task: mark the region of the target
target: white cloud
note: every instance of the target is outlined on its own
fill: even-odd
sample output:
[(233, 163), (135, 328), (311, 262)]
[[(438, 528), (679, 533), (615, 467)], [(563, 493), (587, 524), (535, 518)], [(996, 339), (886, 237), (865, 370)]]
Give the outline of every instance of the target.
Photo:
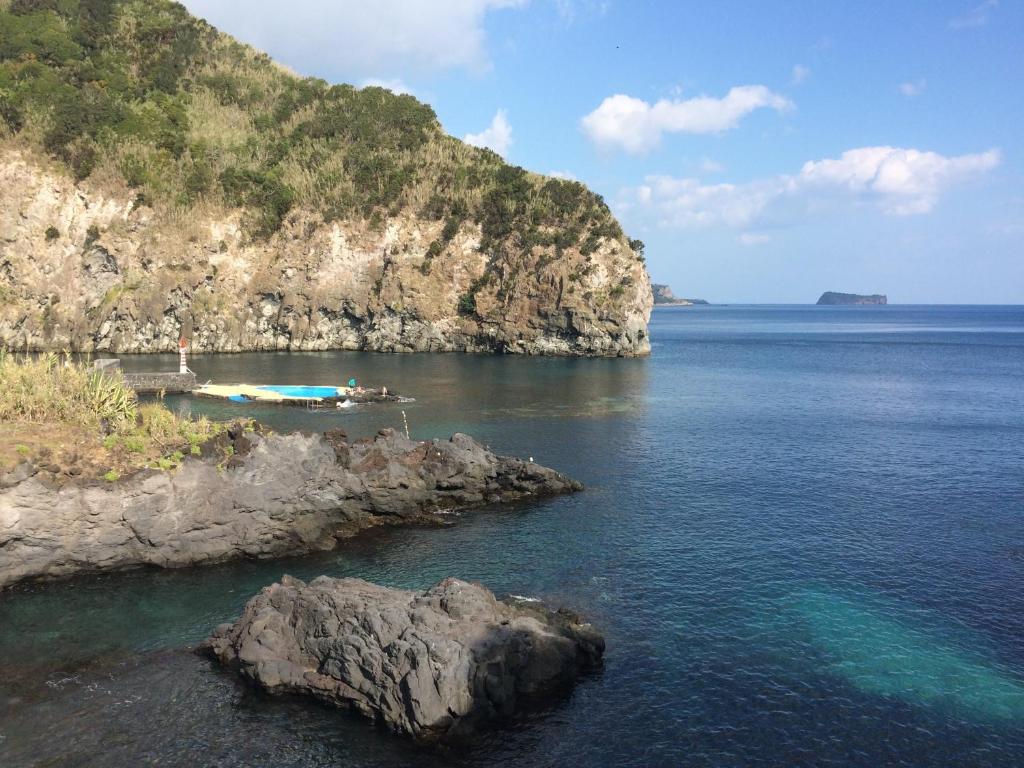
[(501, 156), (505, 157), (513, 142), (511, 125), (508, 121), (505, 110), (498, 109), (488, 128), (476, 134), (465, 134), (463, 141), (474, 146), (489, 148)]
[(909, 81), (899, 84), (898, 89), (901, 94), (908, 97), (914, 97), (919, 95), (925, 91), (927, 83), (923, 78), (916, 81)]
[(578, 181), (578, 177), (568, 171), (553, 170), (548, 173), (548, 176), (559, 179), (569, 181)]
[(707, 174), (712, 174), (724, 172), (726, 169), (724, 165), (708, 157), (704, 157), (697, 166), (699, 172)]
[(458, 68), (481, 71), (489, 67), (484, 22), (487, 14), (497, 9), (523, 7), (528, 0), (456, 0), (450, 3), (433, 0), (291, 0), (285, 4), (275, 0), (184, 0), (184, 5), (219, 28), (272, 54), (305, 74), (316, 74), (350, 81), (369, 76), (397, 77)]
[(743, 184), (704, 184), (694, 178), (678, 178), (665, 175), (653, 175), (645, 178), (645, 184), (624, 191), (619, 202), (642, 206), (654, 213), (659, 226), (677, 228), (698, 228), (712, 226), (724, 226), (734, 228), (744, 228), (751, 226), (772, 200), (781, 193), (776, 180)]
[(720, 226), (747, 230), (827, 205), (831, 200), (846, 203), (862, 200), (877, 206), (885, 215), (904, 216), (928, 213), (934, 208), (943, 192), (953, 185), (996, 167), (1001, 161), (1000, 151), (994, 149), (983, 153), (948, 157), (933, 152), (889, 147), (866, 147), (845, 151), (840, 157), (806, 162), (796, 175), (784, 175), (738, 184), (703, 184), (697, 179), (666, 176), (647, 176), (643, 185), (621, 191), (619, 205), (644, 208), (663, 227), (689, 228)]
[(761, 233), (744, 232), (737, 237), (737, 241), (742, 245), (750, 247), (765, 244), (771, 241), (771, 236)]
[(360, 82), (360, 87), (380, 87), (389, 90), (398, 95), (413, 95), (413, 90), (400, 79), (395, 78), (389, 79), (367, 78)]
[(653, 105), (643, 100), (623, 94), (618, 94), (605, 98), (597, 108), (582, 119), (582, 127), (591, 140), (601, 147), (622, 149), (631, 153), (645, 152), (657, 146), (663, 134), (678, 132), (698, 134), (718, 133), (735, 127), (744, 116), (759, 108), (770, 108), (780, 112), (792, 108), (792, 102), (762, 85), (735, 86), (722, 98), (702, 96), (684, 100), (661, 99)]
[(991, 15), (999, 6), (999, 0), (985, 0), (963, 15), (950, 20), (948, 26), (953, 29), (958, 29), (985, 26), (988, 22)]
[(885, 213), (896, 215), (910, 215), (930, 212), (944, 189), (972, 175), (992, 169), (1000, 163), (1002, 154), (997, 150), (955, 157), (946, 157), (934, 152), (886, 147), (869, 147), (845, 151), (840, 158), (805, 163), (799, 174), (800, 184), (809, 187), (817, 185), (838, 186), (856, 194), (865, 194), (876, 197)]
[(799, 85), (805, 82), (810, 77), (811, 71), (809, 68), (801, 65), (795, 65), (792, 70), (791, 79), (791, 83), (794, 85)]

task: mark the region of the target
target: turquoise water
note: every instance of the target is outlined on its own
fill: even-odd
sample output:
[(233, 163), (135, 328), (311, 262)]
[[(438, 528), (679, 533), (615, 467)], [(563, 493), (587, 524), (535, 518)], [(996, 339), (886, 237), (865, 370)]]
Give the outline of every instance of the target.
[(338, 396), (338, 387), (343, 385), (331, 386), (314, 386), (292, 385), (261, 385), (259, 389), (272, 391), (280, 394), (294, 396), (316, 398), (314, 397), (326, 398), (330, 398)]
[[(218, 416), (251, 414), (278, 428), (344, 427), (354, 436), (401, 424), (403, 409), (415, 438), (470, 431), (498, 450), (532, 456), (588, 483), (583, 494), (523, 506), (462, 514), (450, 528), (379, 531), (322, 556), (171, 572), (138, 572), (14, 590), (0, 596), (0, 765), (34, 765), (516, 766), (525, 765), (779, 766), (800, 765), (1024, 765), (1024, 307), (701, 307), (658, 309), (652, 321), (653, 355), (648, 360), (558, 360), (456, 355), (262, 354), (192, 358), (201, 379), (305, 385), (358, 380), (416, 398), (414, 403), (366, 405), (335, 412), (176, 398), (171, 406)], [(396, 586), (424, 587), (449, 574), (479, 580), (497, 591), (536, 596), (586, 612), (608, 635), (605, 670), (588, 678), (567, 698), (491, 734), (473, 750), (426, 753), (360, 720), (301, 700), (276, 700), (252, 691), (188, 651), (216, 624), (236, 616), (249, 595), (284, 573), (356, 575)], [(132, 358), (125, 366), (145, 370), (161, 358)]]

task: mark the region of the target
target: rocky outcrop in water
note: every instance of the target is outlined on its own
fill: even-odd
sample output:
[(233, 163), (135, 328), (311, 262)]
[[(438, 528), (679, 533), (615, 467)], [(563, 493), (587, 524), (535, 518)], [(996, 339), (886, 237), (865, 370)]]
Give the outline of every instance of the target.
[[(198, 209), (182, 220), (140, 204), (131, 190), (76, 183), (29, 153), (0, 147), (0, 348), (130, 352), (174, 352), (183, 335), (194, 352), (280, 350), (466, 351), (542, 355), (631, 356), (649, 353), (650, 283), (643, 263), (621, 240), (605, 238), (586, 256), (576, 247), (552, 253), (537, 246), (511, 267), (481, 251), (481, 225), (465, 221), (442, 253), (433, 251), (445, 225), (401, 210), (380, 224), (362, 220), (328, 221), (318, 212), (294, 208), (270, 240), (254, 240), (245, 235), (242, 210)], [(472, 312), (464, 307), (471, 293)]]
[(269, 692), (307, 694), (329, 704), (352, 709), (422, 741), (448, 740), (467, 736), (487, 721), (512, 715), (528, 700), (564, 689), (583, 671), (599, 666), (605, 642), (598, 632), (570, 611), (551, 611), (535, 603), (500, 602), (482, 586), (450, 578), (421, 593), (387, 588), (356, 579), (318, 578), (307, 584), (287, 576), (250, 600), (238, 622), (220, 626), (200, 648)]
[(878, 294), (868, 295), (862, 295), (827, 291), (820, 296), (816, 305), (887, 305), (887, 296)]
[(472, 438), (458, 433), (449, 440), (411, 441), (389, 429), (374, 437), (349, 442), (341, 431), (310, 435), (263, 434), (237, 428), (204, 447), (206, 458), (189, 458), (175, 471), (146, 470), (112, 483), (63, 478), (48, 469), (25, 462), (0, 477), (0, 588), (25, 580), (140, 566), (179, 567), (246, 557), (264, 558), (333, 548), (340, 539), (370, 526), (436, 520), (436, 512), (581, 490), (582, 485), (552, 470), (514, 457), (497, 456)]

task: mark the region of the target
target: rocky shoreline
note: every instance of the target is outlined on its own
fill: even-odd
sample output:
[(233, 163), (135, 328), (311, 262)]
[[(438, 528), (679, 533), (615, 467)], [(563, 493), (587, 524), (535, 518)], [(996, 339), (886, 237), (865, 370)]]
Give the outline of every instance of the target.
[(144, 470), (111, 483), (61, 475), (59, 468), (38, 466), (26, 460), (0, 477), (0, 590), (22, 581), (59, 578), (85, 573), (148, 566), (172, 568), (244, 558), (267, 558), (333, 549), (341, 539), (373, 526), (438, 520), (437, 512), (582, 490), (581, 484), (551, 469), (513, 457), (498, 456), (467, 435), (457, 434), (448, 440), (412, 441), (392, 430), (383, 430), (374, 437), (350, 441), (340, 429), (321, 434), (272, 434), (235, 427), (203, 447), (203, 457), (187, 458), (176, 471)]
[(481, 585), (450, 578), (421, 593), (378, 586), (359, 579), (317, 578), (307, 584), (288, 576), (251, 598), (237, 622), (219, 626), (199, 649), (270, 693), (306, 694), (330, 705), (351, 709), (422, 742), (461, 740), (489, 722), (510, 717), (529, 702), (565, 689), (581, 674), (600, 666), (604, 650), (603, 636), (571, 611), (552, 611), (538, 604), (499, 600)]

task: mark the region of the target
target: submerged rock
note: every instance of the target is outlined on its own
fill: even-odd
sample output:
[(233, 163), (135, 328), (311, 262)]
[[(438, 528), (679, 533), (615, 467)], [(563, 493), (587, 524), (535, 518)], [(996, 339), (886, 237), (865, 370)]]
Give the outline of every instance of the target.
[(566, 689), (580, 674), (599, 665), (604, 651), (604, 638), (589, 624), (568, 610), (552, 611), (540, 605), (499, 601), (483, 586), (449, 578), (422, 593), (381, 587), (359, 579), (319, 577), (308, 584), (287, 576), (250, 599), (238, 621), (220, 626), (199, 648), (271, 693), (302, 693), (339, 707), (348, 707), (422, 741), (450, 740), (466, 736), (488, 721), (510, 716), (528, 700)]
[(189, 458), (175, 471), (146, 470), (114, 483), (71, 480), (60, 485), (28, 464), (0, 478), (0, 589), (22, 580), (138, 566), (178, 567), (245, 557), (267, 558), (334, 548), (338, 539), (375, 525), (433, 520), (438, 511), (578, 491), (581, 484), (551, 469), (512, 457), (498, 456), (467, 435), (457, 434), (448, 440), (412, 441), (392, 430), (383, 430), (375, 437), (350, 442), (340, 429), (323, 434), (265, 434), (238, 430), (206, 445), (201, 458)]

